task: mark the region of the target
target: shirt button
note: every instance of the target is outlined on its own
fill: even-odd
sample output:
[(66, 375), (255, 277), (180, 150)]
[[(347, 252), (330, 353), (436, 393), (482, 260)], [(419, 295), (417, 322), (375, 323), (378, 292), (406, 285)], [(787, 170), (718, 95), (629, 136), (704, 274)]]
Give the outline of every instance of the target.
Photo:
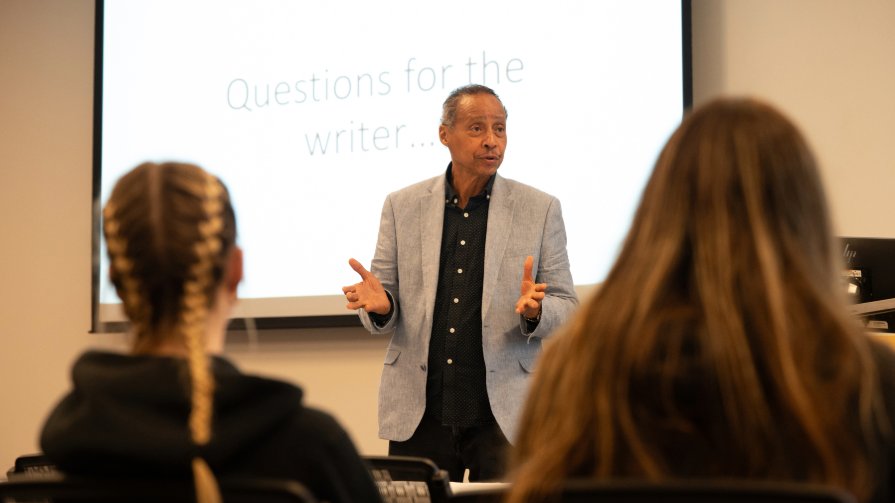
[(453, 363), (453, 360), (449, 358), (447, 360), (447, 364), (450, 365)]
[(457, 273), (460, 274), (464, 273), (463, 272), (463, 270), (464, 269), (461, 268), (457, 269)]
[(466, 242), (465, 240), (461, 240), (460, 243), (461, 246), (465, 246)]
[(455, 304), (459, 302), (459, 299), (458, 298), (454, 298), (453, 301)]
[(455, 327), (454, 329), (453, 327), (449, 329), (449, 332), (453, 334), (454, 332), (455, 334)]
[(468, 212), (464, 212), (463, 216), (465, 217), (463, 218), (468, 218), (469, 214)]

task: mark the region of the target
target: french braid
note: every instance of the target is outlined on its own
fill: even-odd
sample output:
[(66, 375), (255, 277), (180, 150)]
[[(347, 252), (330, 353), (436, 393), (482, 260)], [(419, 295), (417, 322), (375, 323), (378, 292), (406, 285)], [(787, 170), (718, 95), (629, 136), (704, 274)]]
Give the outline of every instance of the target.
[(148, 325), (151, 314), (151, 307), (149, 303), (145, 302), (140, 292), (140, 284), (134, 273), (134, 262), (128, 257), (127, 242), (119, 233), (119, 224), (116, 213), (116, 206), (110, 202), (103, 209), (104, 227), (107, 248), (110, 258), (112, 269), (118, 277), (121, 288), (119, 292), (122, 298), (125, 312), (131, 322), (136, 339), (148, 329)]
[[(209, 442), (211, 434), (214, 382), (209, 367), (209, 359), (205, 351), (205, 332), (207, 315), (214, 284), (212, 272), (221, 248), (220, 234), (223, 227), (222, 210), (222, 187), (214, 176), (206, 174), (201, 192), (202, 204), (205, 220), (198, 223), (199, 239), (194, 247), (196, 260), (191, 267), (189, 277), (183, 287), (181, 318), (179, 326), (188, 350), (192, 410), (189, 419), (189, 426), (192, 439), (197, 446), (204, 446)], [(204, 459), (198, 456), (192, 462), (196, 488), (197, 500), (201, 503), (219, 502), (221, 498), (215, 478)]]

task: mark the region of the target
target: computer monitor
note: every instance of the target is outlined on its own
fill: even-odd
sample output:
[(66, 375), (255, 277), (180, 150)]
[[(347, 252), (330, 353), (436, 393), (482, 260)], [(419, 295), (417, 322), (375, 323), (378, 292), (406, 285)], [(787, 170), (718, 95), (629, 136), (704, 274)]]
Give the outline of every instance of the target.
[(895, 310), (890, 310), (895, 304), (895, 239), (858, 237), (841, 237), (842, 255), (845, 266), (844, 279), (849, 296), (855, 304), (853, 311), (863, 318), (868, 329), (881, 332), (895, 332)]

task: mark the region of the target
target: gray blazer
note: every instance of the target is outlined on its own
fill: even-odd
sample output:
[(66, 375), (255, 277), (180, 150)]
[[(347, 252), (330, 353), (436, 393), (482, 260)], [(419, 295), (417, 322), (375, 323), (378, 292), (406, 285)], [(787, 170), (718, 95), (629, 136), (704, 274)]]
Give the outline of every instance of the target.
[[(518, 416), (525, 398), (530, 374), (541, 349), (541, 341), (570, 316), (578, 302), (573, 286), (566, 249), (566, 235), (558, 199), (531, 187), (496, 175), (491, 194), (485, 248), (482, 306), (482, 337), (488, 395), (492, 411), (505, 436), (512, 442), (515, 437)], [(382, 211), (378, 240), (371, 269), (394, 299), (394, 312), (386, 326), (376, 327), (363, 309), (358, 310), (363, 325), (374, 334), (393, 334), (384, 362), (379, 394), (379, 436), (387, 440), (404, 441), (412, 436), (425, 411), (428, 355), (437, 285), (445, 202), (445, 174), (391, 193), (386, 199)], [(525, 321), (514, 310), (519, 295), (524, 260), (529, 254), (534, 257), (535, 282), (548, 284), (540, 321), (533, 333), (527, 333)]]

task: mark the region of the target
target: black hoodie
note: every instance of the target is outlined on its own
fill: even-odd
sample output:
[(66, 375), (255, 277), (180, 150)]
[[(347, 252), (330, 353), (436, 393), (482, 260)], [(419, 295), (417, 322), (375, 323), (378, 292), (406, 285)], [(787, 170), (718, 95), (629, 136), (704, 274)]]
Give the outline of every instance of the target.
[[(89, 350), (72, 367), (73, 389), (52, 412), (43, 429), (40, 445), (47, 457), (66, 473), (93, 475), (170, 476), (191, 476), (191, 461), (196, 451), (188, 430), (188, 418), (190, 410), (188, 370), (184, 359), (153, 356), (135, 356)], [(379, 493), (348, 435), (334, 419), (326, 413), (302, 406), (302, 390), (285, 382), (241, 374), (228, 360), (215, 356), (212, 366), (215, 382), (212, 439), (200, 452), (217, 476), (242, 475), (295, 479), (304, 484), (320, 500), (334, 502), (380, 502)]]

